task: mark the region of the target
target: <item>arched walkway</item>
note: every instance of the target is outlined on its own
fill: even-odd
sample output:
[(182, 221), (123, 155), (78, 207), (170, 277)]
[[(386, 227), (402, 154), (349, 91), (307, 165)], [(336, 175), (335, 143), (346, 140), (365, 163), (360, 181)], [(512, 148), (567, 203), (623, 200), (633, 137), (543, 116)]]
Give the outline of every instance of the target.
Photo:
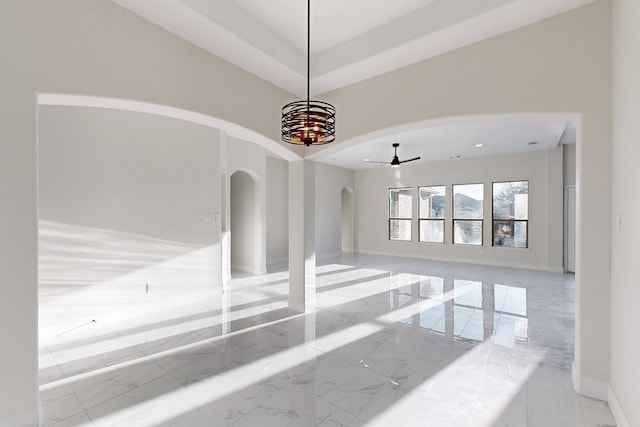
[(256, 176), (245, 170), (238, 170), (230, 176), (230, 217), (231, 269), (252, 274), (260, 274), (263, 254), (260, 248), (260, 240), (256, 237), (262, 234), (260, 216), (261, 205), (260, 200), (260, 183)]
[(341, 192), (341, 232), (342, 244), (341, 246), (342, 252), (354, 252), (354, 234), (355, 230), (354, 225), (354, 217), (355, 213), (354, 208), (354, 197), (353, 190), (345, 187)]

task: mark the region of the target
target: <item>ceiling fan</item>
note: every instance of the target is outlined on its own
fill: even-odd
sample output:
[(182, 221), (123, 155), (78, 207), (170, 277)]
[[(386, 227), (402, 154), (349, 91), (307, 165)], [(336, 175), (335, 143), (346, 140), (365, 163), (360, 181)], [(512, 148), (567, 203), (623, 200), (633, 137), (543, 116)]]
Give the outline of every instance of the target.
[(367, 159), (366, 161), (370, 163), (375, 163), (386, 164), (391, 163), (389, 164), (393, 167), (398, 167), (403, 163), (411, 162), (412, 161), (418, 160), (422, 157), (416, 157), (409, 159), (400, 161), (397, 155), (397, 150), (400, 144), (398, 143), (393, 143), (392, 145), (394, 149), (394, 154), (393, 158), (391, 162), (385, 162), (371, 161)]

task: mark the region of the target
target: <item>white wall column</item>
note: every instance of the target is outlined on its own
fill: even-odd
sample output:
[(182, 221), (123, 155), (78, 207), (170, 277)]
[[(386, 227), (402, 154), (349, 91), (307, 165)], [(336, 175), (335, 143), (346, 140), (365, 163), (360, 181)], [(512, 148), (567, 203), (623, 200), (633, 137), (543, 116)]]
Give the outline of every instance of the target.
[(300, 160), (289, 162), (289, 270), (290, 274), (289, 285), (289, 308), (297, 311), (304, 312), (312, 310), (315, 305), (316, 291), (315, 217), (315, 162)]
[(230, 175), (227, 169), (228, 157), (228, 144), (227, 135), (224, 131), (217, 130), (217, 138), (213, 141), (218, 143), (219, 147), (220, 177), (221, 193), (219, 226), (220, 224), (221, 248), (221, 285), (225, 291), (231, 276), (230, 215)]
[(611, 283), (611, 367), (610, 387), (608, 391), (608, 402), (618, 427), (640, 426), (640, 370), (636, 357), (640, 350), (640, 342), (636, 339), (640, 316), (637, 306), (640, 296), (640, 289), (637, 270), (638, 256), (638, 242), (640, 238), (640, 224), (637, 219), (640, 208), (640, 170), (636, 164), (640, 154), (638, 116), (640, 109), (640, 58), (637, 53), (640, 36), (640, 3), (636, 0), (616, 0), (613, 4), (613, 158), (612, 166), (613, 178), (612, 188), (613, 192), (612, 213), (613, 217)]
[[(0, 82), (0, 89), (11, 102), (0, 105), (0, 141), (0, 197), (2, 204), (0, 211), (0, 301), (0, 339), (2, 343), (0, 358), (0, 427), (24, 427), (38, 425), (38, 296), (37, 256), (38, 228), (37, 221), (36, 140), (37, 130), (35, 97), (19, 93), (17, 88), (10, 88)], [(7, 77), (5, 83), (12, 79)]]
[(595, 126), (595, 120), (584, 120), (582, 128), (578, 128), (576, 206), (576, 312), (575, 335), (575, 359), (572, 372), (575, 390), (580, 394), (600, 400), (607, 400), (610, 360), (610, 289), (611, 267), (611, 205), (612, 171), (611, 128), (607, 126)]
[(254, 251), (254, 269), (253, 274), (260, 275), (267, 273), (266, 262), (266, 226), (267, 222), (266, 215), (267, 204), (266, 197), (267, 188), (266, 175), (266, 155), (262, 160), (262, 168), (264, 174), (261, 180), (255, 183), (254, 206), (256, 206), (255, 219), (256, 241)]

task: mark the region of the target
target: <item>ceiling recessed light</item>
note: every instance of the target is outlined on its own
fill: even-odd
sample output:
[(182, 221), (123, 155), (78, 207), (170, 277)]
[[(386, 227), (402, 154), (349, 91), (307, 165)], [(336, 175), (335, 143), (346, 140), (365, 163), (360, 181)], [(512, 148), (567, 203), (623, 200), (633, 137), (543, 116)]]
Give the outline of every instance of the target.
[(477, 143), (479, 144), (475, 144), (475, 147), (483, 147), (483, 144), (481, 143)]
[(369, 158), (365, 158), (364, 160), (365, 162), (369, 162), (371, 160)]

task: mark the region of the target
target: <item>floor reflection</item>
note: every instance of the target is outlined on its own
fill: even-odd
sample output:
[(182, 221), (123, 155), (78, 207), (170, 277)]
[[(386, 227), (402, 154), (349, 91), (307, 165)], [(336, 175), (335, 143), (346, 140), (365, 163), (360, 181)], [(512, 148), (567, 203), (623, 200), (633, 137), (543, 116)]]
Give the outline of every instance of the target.
[[(426, 277), (410, 286), (392, 290), (390, 294), (389, 308), (393, 310), (419, 301), (428, 300), (434, 301), (434, 306), (402, 320), (405, 325), (423, 332), (433, 333), (454, 340), (467, 340), (471, 342), (480, 342), (498, 336), (500, 345), (513, 347), (517, 341), (522, 342), (528, 341), (527, 288), (483, 282), (439, 277)], [(447, 299), (442, 296), (453, 291), (454, 299)]]
[[(58, 337), (41, 338), (40, 378), (44, 425), (191, 426), (362, 426), (549, 426), (614, 424), (604, 403), (579, 398), (571, 388), (570, 364), (573, 359), (573, 276), (384, 257), (360, 256), (333, 259), (317, 269), (317, 311), (301, 315), (287, 309), (288, 274), (283, 265), (264, 276), (236, 277), (222, 297), (193, 292), (178, 300), (172, 297), (158, 303), (162, 310), (147, 311), (120, 323), (93, 323)], [(41, 304), (41, 321), (45, 322), (49, 313), (62, 316), (56, 305)]]

